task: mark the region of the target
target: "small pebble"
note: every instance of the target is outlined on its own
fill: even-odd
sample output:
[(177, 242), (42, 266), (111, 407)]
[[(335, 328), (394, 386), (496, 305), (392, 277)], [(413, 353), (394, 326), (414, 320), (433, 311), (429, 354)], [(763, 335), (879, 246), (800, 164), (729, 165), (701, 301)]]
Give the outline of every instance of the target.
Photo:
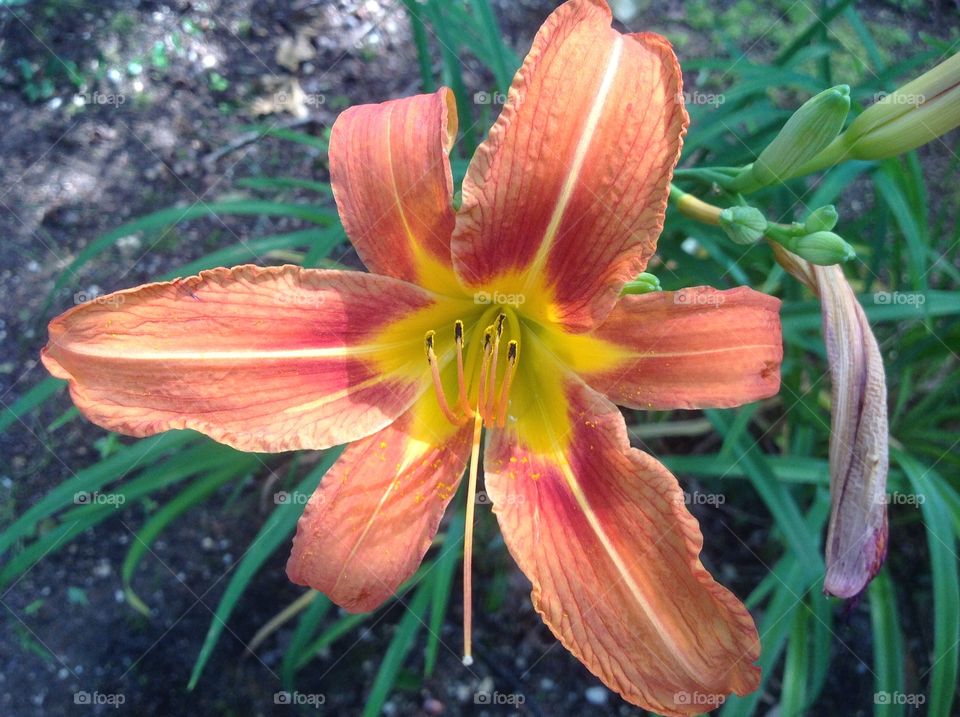
[(606, 705), (610, 694), (608, 690), (603, 687), (597, 686), (588, 688), (585, 692), (585, 697), (590, 704), (597, 705)]
[(423, 708), (426, 713), (430, 715), (442, 715), (445, 711), (445, 705), (440, 701), (435, 698), (429, 697), (424, 701)]

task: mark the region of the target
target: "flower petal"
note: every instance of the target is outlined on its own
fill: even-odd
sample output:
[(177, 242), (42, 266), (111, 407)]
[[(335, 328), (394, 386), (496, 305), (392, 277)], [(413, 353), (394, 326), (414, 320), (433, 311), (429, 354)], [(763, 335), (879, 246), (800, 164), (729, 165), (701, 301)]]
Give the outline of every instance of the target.
[[(591, 349), (574, 351), (570, 361), (590, 385), (620, 405), (643, 409), (701, 408), (736, 406), (777, 394), (780, 383), (780, 367), (783, 353), (778, 299), (745, 287), (722, 291), (706, 287), (697, 287), (676, 292), (658, 292), (623, 297), (602, 325), (589, 335), (599, 341), (615, 359), (603, 361), (591, 356)], [(603, 367), (598, 371), (591, 370), (591, 363)]]
[(703, 542), (696, 520), (686, 510), (683, 494), (675, 478), (652, 457), (629, 446), (624, 421), (615, 406), (571, 376), (566, 381), (569, 435), (556, 434), (554, 451), (530, 451), (513, 429), (491, 432), (485, 455), (485, 483), (508, 548), (533, 585), (533, 605), (562, 643), (609, 687), (631, 702), (665, 715), (697, 714), (716, 707), (731, 690), (741, 695), (757, 689), (759, 641), (753, 621), (739, 599), (712, 579), (698, 558)]
[(105, 428), (140, 437), (171, 429), (190, 428), (242, 450), (271, 452), (304, 448), (323, 448), (360, 438), (382, 429), (405, 411), (429, 384), (422, 348), (423, 330), (409, 337), (411, 350), (402, 351), (391, 330), (416, 315), (430, 316), (438, 307), (434, 296), (409, 283), (360, 272), (305, 270), (292, 266), (266, 268), (245, 266), (203, 272), (198, 276), (126, 290), (85, 303), (52, 320), (42, 360), (52, 375), (69, 380), (74, 403), (89, 419)]
[(356, 250), (370, 271), (402, 279), (444, 293), (457, 290), (458, 285), (451, 268), (450, 241), (455, 219), (452, 204), (453, 184), (448, 155), (457, 133), (457, 116), (452, 92), (445, 87), (432, 94), (349, 108), (338, 117), (331, 131), (329, 158), (332, 187), (343, 224)]
[(642, 271), (654, 249), (662, 226), (669, 184), (688, 119), (682, 101), (680, 68), (667, 40), (655, 34), (623, 35), (611, 28), (611, 13), (605, 1), (573, 0), (556, 9), (538, 32), (528, 56), (514, 80), (501, 115), (472, 160), (463, 185), (463, 199), (452, 244), (455, 270), (466, 285), (507, 295), (518, 294), (526, 299), (526, 309), (581, 331), (599, 322), (612, 307), (624, 282)]
[(453, 427), (440, 415), (435, 395), (428, 393), (391, 426), (348, 447), (312, 496), (299, 523), (286, 573), (292, 581), (324, 592), (333, 602), (354, 613), (374, 610), (414, 573), (430, 546), (444, 512), (456, 490), (469, 457), (471, 426)]

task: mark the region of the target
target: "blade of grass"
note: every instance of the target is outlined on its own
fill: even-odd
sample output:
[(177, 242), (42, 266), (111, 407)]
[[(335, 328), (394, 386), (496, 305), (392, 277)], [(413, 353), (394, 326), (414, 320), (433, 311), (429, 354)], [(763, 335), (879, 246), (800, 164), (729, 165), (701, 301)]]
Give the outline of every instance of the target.
[(67, 386), (66, 381), (49, 377), (42, 380), (30, 389), (21, 397), (9, 405), (0, 400), (4, 410), (0, 413), (0, 432), (7, 430), (13, 423), (19, 420), (28, 413), (36, 409)]
[(182, 450), (199, 435), (188, 431), (177, 431), (139, 440), (108, 458), (76, 473), (74, 477), (59, 484), (26, 511), (0, 534), (0, 556), (18, 541), (34, 533), (39, 522), (43, 519), (68, 506), (74, 505), (74, 495), (82, 491), (93, 493), (112, 481), (120, 479), (150, 457), (154, 462), (173, 451)]
[(780, 697), (780, 710), (782, 715), (800, 715), (805, 713), (808, 705), (807, 689), (809, 662), (808, 642), (811, 619), (809, 609), (798, 609), (794, 611), (786, 651), (783, 669), (783, 681)]
[(281, 666), (281, 681), (285, 690), (293, 691), (297, 667), (296, 658), (303, 653), (310, 640), (316, 632), (317, 628), (330, 609), (332, 604), (327, 597), (316, 591), (311, 591), (314, 596), (313, 600), (301, 617), (287, 647), (284, 651)]
[[(193, 667), (188, 685), (189, 690), (194, 689), (217, 643), (225, 625), (250, 581), (263, 564), (292, 533), (303, 510), (303, 505), (297, 500), (277, 505), (242, 557), (236, 564), (231, 578), (218, 604), (204, 641)], [(323, 476), (343, 450), (338, 448), (325, 452), (320, 462), (293, 490), (298, 494), (312, 494)]]
[(433, 674), (438, 654), (443, 623), (446, 616), (455, 572), (460, 560), (464, 530), (464, 511), (459, 511), (450, 518), (445, 540), (440, 548), (441, 552), (436, 561), (436, 567), (432, 574), (432, 586), (430, 610), (429, 634), (425, 651), (424, 676), (429, 677)]
[(376, 717), (381, 714), (382, 709), (393, 688), (404, 661), (411, 649), (424, 622), (433, 588), (428, 580), (416, 589), (413, 599), (406, 606), (406, 611), (399, 623), (384, 656), (377, 674), (369, 691), (363, 712), (363, 717)]
[(956, 541), (949, 516), (942, 503), (937, 485), (943, 480), (931, 467), (926, 467), (906, 452), (891, 447), (891, 456), (903, 469), (915, 493), (924, 497), (921, 507), (927, 538), (933, 582), (934, 641), (929, 671), (929, 698), (926, 704), (927, 714), (933, 717), (949, 717), (956, 689), (958, 676), (958, 645), (960, 641), (960, 580), (956, 550)]
[[(893, 583), (888, 571), (885, 567), (873, 580), (868, 589), (874, 645), (875, 693), (905, 694), (905, 684), (903, 660), (904, 652), (903, 638), (900, 627)], [(899, 701), (889, 700), (885, 702), (875, 700), (874, 717), (902, 717), (905, 713), (905, 705)]]
[(235, 460), (234, 464), (223, 470), (212, 472), (198, 479), (165, 504), (151, 517), (135, 535), (122, 565), (121, 575), (128, 602), (144, 615), (149, 616), (150, 609), (132, 588), (131, 581), (136, 568), (159, 534), (175, 520), (192, 508), (200, 504), (227, 482), (238, 479), (258, 465), (255, 457), (251, 456), (246, 460)]
[(415, 46), (417, 51), (418, 63), (421, 79), (421, 88), (424, 93), (433, 93), (436, 89), (433, 74), (433, 66), (427, 32), (421, 10), (421, 4), (415, 0), (402, 0), (410, 18), (411, 29)]
[(169, 207), (126, 223), (88, 244), (56, 280), (41, 314), (46, 313), (58, 291), (72, 278), (81, 267), (113, 246), (121, 238), (140, 232), (158, 231), (192, 219), (222, 215), (257, 216), (279, 216), (299, 219), (323, 226), (328, 226), (339, 222), (336, 212), (299, 204), (275, 202), (264, 200), (232, 200), (220, 202), (200, 202), (184, 207)]
[(248, 177), (235, 180), (237, 186), (258, 190), (304, 189), (321, 194), (328, 197), (332, 196), (332, 191), (330, 185), (326, 183), (297, 177)]
[[(743, 465), (748, 478), (774, 518), (778, 527), (784, 535), (788, 547), (796, 556), (798, 560), (811, 575), (821, 574), (823, 570), (823, 561), (817, 549), (818, 541), (815, 534), (808, 529), (794, 499), (785, 486), (777, 481), (774, 473), (751, 441), (741, 438), (733, 443), (734, 451)], [(725, 436), (730, 433), (733, 421), (722, 412), (715, 410), (706, 410), (706, 416), (720, 433)]]

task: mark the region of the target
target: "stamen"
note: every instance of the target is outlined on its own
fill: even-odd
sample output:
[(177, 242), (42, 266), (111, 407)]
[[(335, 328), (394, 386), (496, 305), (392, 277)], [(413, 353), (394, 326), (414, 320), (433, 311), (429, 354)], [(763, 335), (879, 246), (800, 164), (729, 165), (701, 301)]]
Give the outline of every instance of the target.
[(469, 415), (470, 411), (467, 387), (464, 372), (464, 360), (463, 355), (464, 341), (463, 336), (464, 326), (462, 320), (455, 320), (455, 334), (457, 369), (458, 385), (458, 407), (465, 415)]
[(508, 344), (507, 358), (508, 364), (501, 389), (496, 414), (497, 424), (500, 428), (505, 426), (510, 391), (513, 380), (517, 370), (519, 346), (518, 341), (512, 339)]
[(433, 382), (439, 405), (441, 411), (448, 420), (454, 425), (458, 425), (463, 421), (454, 414), (447, 401), (443, 387), (436, 355), (434, 348), (435, 331), (431, 330), (425, 334), (425, 347), (428, 363), (431, 367)]
[(497, 403), (496, 392), (497, 368), (500, 341), (503, 331), (503, 327), (506, 317), (504, 313), (500, 313), (497, 318), (492, 353), (492, 358), (489, 376), (489, 385), (485, 395), (484, 414), (486, 419), (492, 422), (496, 419), (495, 411)]
[(476, 412), (480, 414), (481, 418), (486, 418), (485, 412), (487, 392), (487, 380), (491, 359), (491, 341), (494, 330), (492, 325), (485, 330), (484, 335), (483, 354), (478, 385), (478, 395)]
[(479, 411), (474, 411), (474, 426), (470, 466), (468, 482), (468, 489), (465, 522), (463, 571), (463, 620), (464, 645), (462, 663), (468, 667), (473, 664), (472, 651), (472, 558), (474, 515), (480, 447), (481, 431), (484, 422)]

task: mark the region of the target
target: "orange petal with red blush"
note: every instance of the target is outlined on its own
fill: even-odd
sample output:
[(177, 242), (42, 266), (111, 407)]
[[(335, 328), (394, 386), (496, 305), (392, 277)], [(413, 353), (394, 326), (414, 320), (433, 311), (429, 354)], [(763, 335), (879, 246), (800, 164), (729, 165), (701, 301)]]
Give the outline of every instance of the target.
[(470, 447), (471, 429), (436, 422), (436, 397), (428, 393), (410, 410), (389, 427), (349, 446), (323, 479), (300, 520), (286, 572), (292, 581), (322, 591), (335, 603), (354, 613), (374, 610), (416, 571), (433, 539), (447, 504), (455, 493), (466, 464)]
[(443, 293), (450, 293), (457, 285), (451, 267), (450, 240), (454, 225), (452, 202), (453, 184), (448, 155), (457, 133), (457, 116), (452, 92), (445, 87), (436, 92), (376, 104), (351, 107), (339, 115), (331, 131), (329, 157), (332, 188), (343, 224), (356, 250), (370, 271), (406, 280)]
[(594, 372), (587, 366), (581, 372), (584, 380), (618, 404), (633, 408), (662, 410), (680, 408), (731, 407), (775, 395), (780, 386), (780, 367), (783, 353), (778, 299), (745, 287), (721, 291), (704, 286), (676, 291), (624, 296), (601, 326), (591, 332), (590, 337), (616, 349), (610, 353), (620, 358), (606, 362), (602, 371)]
[[(121, 291), (75, 307), (49, 323), (50, 338), (41, 358), (52, 375), (69, 380), (72, 398), (82, 413), (99, 426), (137, 437), (172, 429), (191, 428), (242, 450), (271, 452), (306, 448), (321, 449), (372, 434), (402, 415), (428, 385), (421, 350), (410, 351), (410, 366), (401, 366), (395, 343), (382, 341), (396, 322), (435, 306), (433, 297), (417, 287), (394, 279), (357, 272), (306, 270), (291, 266), (267, 268), (245, 266), (203, 272), (198, 276)], [(394, 371), (383, 371), (385, 356), (391, 360)], [(419, 347), (422, 334), (411, 337), (413, 347)]]
[(662, 226), (670, 181), (688, 119), (682, 101), (680, 69), (669, 42), (655, 34), (622, 35), (611, 27), (611, 13), (605, 1), (577, 0), (563, 4), (545, 21), (512, 85), (502, 114), (473, 158), (463, 185), (463, 200), (452, 245), (455, 269), (466, 285), (507, 295), (522, 294), (530, 311), (542, 290), (551, 296), (539, 313), (579, 332), (596, 324), (610, 311), (623, 284), (642, 271), (655, 248)]
[(699, 560), (703, 540), (696, 521), (686, 510), (684, 496), (675, 478), (652, 457), (629, 446), (624, 421), (615, 406), (571, 376), (566, 381), (569, 434), (554, 432), (554, 450), (528, 451), (522, 436), (510, 429), (491, 432), (485, 454), (486, 487), (508, 548), (533, 585), (532, 598), (538, 612), (563, 645), (606, 684), (630, 702), (665, 715), (699, 714), (719, 705), (729, 693), (745, 694), (758, 688), (760, 672), (754, 664), (761, 648), (753, 620), (739, 600), (712, 578)]

